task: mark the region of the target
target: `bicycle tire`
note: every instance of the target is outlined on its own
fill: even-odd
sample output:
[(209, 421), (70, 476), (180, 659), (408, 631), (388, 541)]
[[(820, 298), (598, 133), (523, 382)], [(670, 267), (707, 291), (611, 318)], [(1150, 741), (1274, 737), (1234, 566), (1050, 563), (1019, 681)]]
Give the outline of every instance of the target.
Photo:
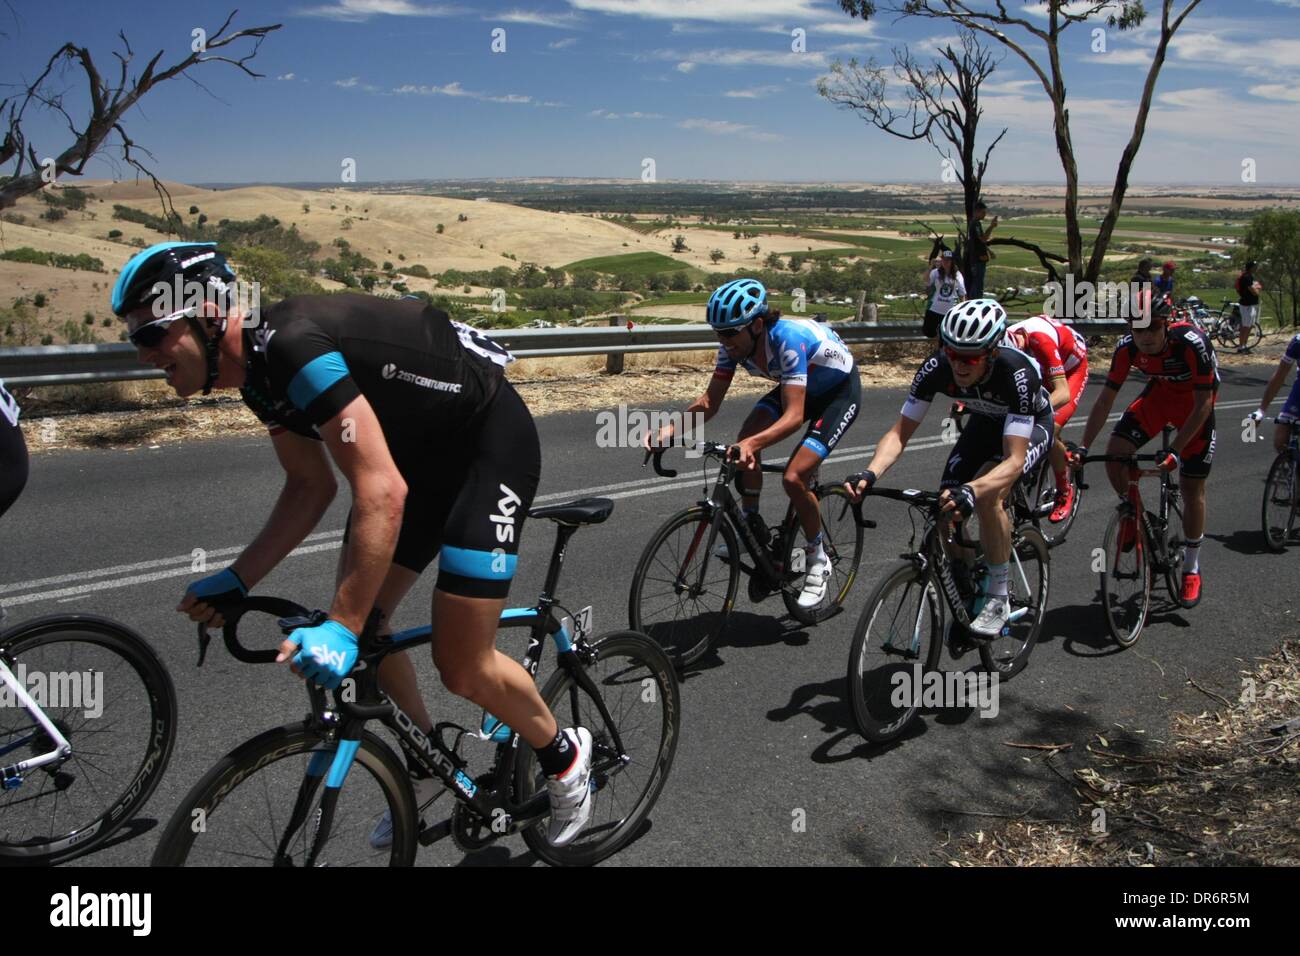
[[(724, 515), (720, 523), (719, 534), (728, 549), (729, 561), (706, 552), (708, 522), (712, 520), (702, 507), (693, 507), (672, 517), (659, 528), (644, 549), (634, 572), (629, 595), (629, 622), (631, 630), (646, 634), (661, 647), (677, 667), (685, 667), (696, 661), (718, 642), (725, 631), (739, 585), (740, 565), (740, 546), (735, 531)], [(686, 563), (689, 572), (682, 577), (688, 580), (693, 576), (689, 571), (698, 569), (695, 560), (708, 560), (711, 567), (726, 568), (726, 590), (716, 608), (710, 607), (700, 610), (700, 600), (692, 599), (694, 606), (686, 609), (677, 581), (683, 560), (681, 555), (669, 555), (667, 561), (658, 555), (661, 549), (673, 550), (672, 537), (675, 532), (693, 525), (697, 528), (689, 534), (692, 539), (700, 535)], [(646, 585), (653, 580), (666, 584), (670, 590), (647, 596)], [(671, 601), (661, 609), (647, 603), (674, 596), (679, 598), (675, 606)], [(672, 621), (651, 620), (654, 615), (672, 609)], [(674, 577), (659, 579), (652, 578), (657, 563), (662, 572)], [(711, 594), (712, 581), (705, 581), (705, 588)], [(693, 613), (683, 618), (685, 609)]]
[[(1083, 491), (1078, 482), (1078, 471), (1068, 468), (1069, 481), (1073, 489), (1073, 499), (1070, 511), (1062, 522), (1053, 524), (1049, 515), (1035, 520), (1035, 526), (1042, 535), (1049, 548), (1055, 548), (1065, 542), (1081, 507)], [(1036, 484), (1034, 501), (1040, 505), (1047, 503), (1049, 498), (1054, 500), (1055, 478), (1051, 470), (1050, 459), (1041, 466)]]
[[(112, 692), (100, 702), (101, 717), (106, 704), (116, 710), (127, 706), (149, 716), (140, 722), (139, 745), (129, 744), (126, 773), (105, 771), (108, 742), (102, 737), (125, 718), (114, 716), (109, 726), (94, 730), (95, 761), (78, 760), (78, 732), (98, 716), (87, 716), (82, 707), (41, 707), (73, 747), (69, 760), (32, 771), (23, 786), (0, 795), (0, 858), (11, 863), (59, 863), (99, 848), (146, 805), (165, 772), (175, 746), (178, 707), (174, 685), (164, 663), (144, 639), (126, 626), (96, 615), (49, 615), (24, 623), (0, 635), (0, 651), (11, 670), (33, 661), (32, 651), (64, 643), (71, 647), (61, 672), (95, 673), (81, 669), (88, 659), (84, 651), (75, 662), (71, 653), (78, 645), (94, 647), (125, 665), (126, 682), (116, 675), (111, 680)], [(48, 781), (53, 781), (51, 822), (58, 817), (60, 801), (70, 811), (75, 801), (68, 794), (92, 790), (92, 806), (103, 808), (77, 827), (52, 822), (49, 834), (15, 839), (7, 827), (14, 818), (14, 801), (39, 800)], [(101, 773), (116, 791), (115, 779), (127, 781), (121, 792), (105, 803), (91, 778)], [(17, 706), (4, 710), (24, 720), (29, 712)], [(37, 796), (32, 798), (32, 777), (42, 774)], [(106, 670), (101, 669), (102, 689), (110, 684)], [(34, 755), (47, 749), (38, 741), (32, 745)], [(77, 725), (75, 711), (81, 710), (85, 722)], [(130, 682), (130, 673), (139, 679), (139, 687)], [(7, 739), (0, 721), (0, 739)], [(76, 786), (84, 778), (86, 786)]]
[(1184, 602), (1181, 597), (1182, 573), (1184, 562), (1183, 514), (1182, 509), (1176, 500), (1170, 500), (1171, 516), (1165, 533), (1166, 561), (1164, 572), (1166, 586), (1172, 602), (1178, 607), (1189, 608), (1193, 605)]
[[(1300, 497), (1296, 488), (1296, 468), (1290, 449), (1277, 454), (1265, 480), (1261, 512), (1261, 522), (1266, 548), (1275, 553), (1285, 552), (1287, 542), (1296, 526), (1297, 511), (1300, 507)], [(1284, 496), (1290, 499), (1285, 525), (1277, 529), (1281, 531), (1280, 535), (1274, 535), (1276, 515), (1270, 516), (1270, 503), (1279, 504)]]
[[(991, 640), (980, 640), (978, 646), (981, 661), (988, 672), (997, 674), (1003, 679), (1010, 679), (1024, 669), (1040, 634), (1050, 594), (1050, 563), (1049, 548), (1041, 533), (1033, 528), (1025, 526), (1014, 533), (1013, 548), (1017, 561), (1012, 561), (1009, 571), (1009, 595), (1014, 610), (1024, 606), (1030, 609), (1026, 617), (1032, 618), (1028, 629), (1021, 629), (1019, 621), (1008, 624), (1006, 629), (1013, 632)], [(1030, 580), (1031, 574), (1026, 566), (1035, 561), (1038, 567), (1037, 584)], [(1018, 593), (1026, 583), (1037, 593), (1032, 596)], [(1019, 568), (1025, 568), (1026, 582), (1018, 581)]]
[[(937, 589), (930, 574), (908, 559), (899, 563), (881, 580), (867, 600), (856, 624), (848, 662), (846, 694), (856, 729), (868, 741), (879, 744), (889, 743), (903, 734), (915, 719), (920, 709), (919, 694), (914, 692), (910, 700), (904, 695), (901, 705), (895, 692), (899, 684), (896, 675), (910, 671), (915, 681), (916, 664), (921, 664), (923, 670), (937, 670), (943, 643), (943, 615)], [(892, 624), (900, 622), (905, 626), (908, 619), (913, 621), (911, 638), (902, 633), (906, 646), (894, 646)], [(900, 588), (904, 588), (899, 611), (888, 615), (889, 599)], [(884, 663), (876, 667), (866, 666), (877, 641), (883, 635), (878, 657)], [(909, 593), (914, 588), (917, 601), (915, 614), (910, 613)], [(886, 636), (872, 631), (890, 631)], [(928, 636), (921, 628), (928, 624)]]
[[(221, 819), (218, 810), (242, 786), (255, 779), (263, 784), (281, 761), (314, 753), (332, 753), (336, 747), (300, 722), (273, 728), (241, 744), (218, 761), (184, 797), (169, 820), (152, 859), (152, 866), (214, 865), (208, 854), (221, 858), (223, 851), (208, 848), (213, 844), (207, 839), (198, 857), (192, 860), (198, 835), (210, 835), (212, 821)], [(418, 826), (415, 799), (405, 767), (395, 753), (374, 733), (363, 731), (354, 762), (340, 794), (340, 805), (350, 786), (355, 793), (357, 774), (367, 772), (378, 785), (392, 816), (393, 831), (386, 866), (411, 866), (415, 859)], [(269, 841), (254, 833), (254, 840), (268, 853), (267, 862), (276, 865), (268, 850), (278, 847), (279, 834), (275, 833), (277, 808), (287, 817), (296, 797), (292, 788), (278, 788), (275, 800), (267, 791), (240, 823), (232, 820), (232, 829), (249, 829), (248, 818), (265, 822), (269, 818)], [(341, 813), (337, 815), (326, 850), (344, 848), (349, 842)], [(240, 860), (240, 865), (249, 865), (250, 853), (223, 852)], [(371, 852), (376, 865), (383, 865), (383, 851)], [(288, 780), (301, 785), (304, 773), (290, 774)], [(302, 834), (294, 839), (301, 845)]]
[[(1151, 595), (1151, 573), (1147, 531), (1144, 516), (1136, 515), (1128, 503), (1123, 503), (1112, 515), (1103, 539), (1104, 565), (1100, 572), (1104, 617), (1113, 639), (1123, 648), (1131, 647), (1140, 637), (1150, 609)], [(1115, 592), (1113, 583), (1114, 572), (1124, 564), (1124, 554), (1134, 554), (1134, 569), (1131, 575), (1140, 585), (1140, 599), (1123, 622), (1116, 620), (1116, 611), (1122, 603)], [(1134, 545), (1130, 552), (1120, 552), (1119, 547), (1119, 530), (1121, 521), (1132, 518), (1136, 524)]]
[[(540, 693), (562, 726), (585, 726), (593, 734), (592, 819), (570, 844), (559, 848), (547, 841), (545, 819), (521, 831), (526, 844), (541, 860), (556, 866), (592, 866), (622, 849), (638, 832), (657, 800), (670, 772), (680, 734), (681, 701), (678, 681), (670, 658), (649, 636), (633, 631), (616, 631), (595, 638), (590, 645), (596, 656), (595, 665), (585, 665), (597, 688), (619, 686), (630, 692), (633, 700), (613, 703), (602, 693), (607, 709), (617, 721), (630, 762), (620, 765), (608, 731), (592, 700), (563, 668), (552, 674)], [(521, 748), (514, 783), (517, 803), (523, 803), (545, 785), (533, 748)], [(644, 707), (659, 703), (658, 740), (650, 756), (630, 741), (631, 732), (656, 718), (641, 715), (634, 724), (635, 707)], [(641, 769), (645, 772), (644, 782), (626, 810), (616, 809), (617, 819), (602, 823), (596, 821), (596, 812), (617, 804), (620, 781), (634, 780)], [(598, 667), (603, 663), (617, 664), (607, 673)]]
[[(819, 488), (818, 503), (827, 553), (832, 559), (832, 571), (827, 588), (827, 598), (817, 607), (806, 609), (798, 605), (798, 593), (782, 588), (782, 596), (788, 613), (801, 624), (810, 625), (825, 619), (845, 600), (855, 580), (863, 552), (864, 530), (857, 522), (848, 493), (839, 485)], [(825, 503), (832, 503), (829, 509), (834, 520), (829, 523)], [(791, 534), (789, 544), (794, 547), (794, 538)]]

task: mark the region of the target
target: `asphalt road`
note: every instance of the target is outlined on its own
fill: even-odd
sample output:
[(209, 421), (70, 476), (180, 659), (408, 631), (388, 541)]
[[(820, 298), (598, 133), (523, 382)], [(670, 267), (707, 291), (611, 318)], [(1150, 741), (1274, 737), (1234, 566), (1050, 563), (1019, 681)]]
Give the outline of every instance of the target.
[[(1218, 416), (1219, 448), (1210, 482), (1209, 527), (1202, 560), (1206, 598), (1194, 611), (1160, 609), (1135, 647), (1121, 652), (1106, 634), (1089, 552), (1099, 545), (1113, 502), (1098, 468), (1070, 541), (1052, 554), (1052, 607), (1027, 670), (1001, 687), (999, 715), (989, 720), (965, 710), (921, 718), (909, 738), (885, 749), (869, 746), (854, 732), (842, 694), (852, 628), (873, 583), (907, 545), (906, 508), (882, 500), (847, 612), (814, 629), (784, 619), (779, 597), (755, 607), (741, 594), (725, 644), (683, 680), (682, 739), (670, 779), (646, 833), (611, 862), (635, 864), (875, 864), (932, 862), (947, 833), (986, 827), (989, 820), (958, 811), (1055, 816), (1069, 813), (1070, 790), (1033, 752), (1006, 746), (1007, 742), (1075, 744), (1056, 761), (1067, 773), (1096, 732), (1139, 751), (1164, 739), (1172, 710), (1199, 711), (1215, 703), (1187, 680), (1232, 699), (1239, 693), (1242, 667), (1296, 632), (1297, 553), (1265, 554), (1260, 541), (1259, 501), (1272, 443), (1244, 443), (1240, 421), (1254, 407), (1272, 366), (1225, 368)], [(197, 670), (194, 630), (173, 608), (189, 578), (193, 549), (206, 549), (212, 562), (229, 559), (256, 534), (280, 487), (270, 442), (240, 437), (144, 450), (59, 452), (34, 458), (28, 490), (0, 527), (0, 595), (13, 623), (58, 611), (93, 612), (121, 620), (148, 637), (167, 662), (181, 699), (178, 747), (164, 781), (130, 831), (76, 865), (147, 864), (160, 829), (184, 793), (221, 754), (262, 729), (300, 718), (306, 709), (302, 687), (284, 668), (239, 665), (214, 644), (207, 666)], [(617, 499), (611, 521), (576, 534), (558, 592), (568, 606), (594, 605), (596, 631), (626, 626), (627, 589), (638, 553), (659, 523), (700, 496), (699, 461), (683, 462), (676, 482), (655, 478), (632, 450), (597, 448), (595, 412), (540, 418), (544, 465), (539, 504), (597, 493)], [(312, 537), (257, 590), (327, 606), (346, 505), (344, 492)], [(901, 390), (865, 391), (863, 412), (823, 472), (832, 478), (864, 466), (871, 447), (898, 413)], [(527, 525), (511, 603), (526, 605), (539, 592), (553, 538), (549, 523)], [(893, 485), (935, 487), (948, 449), (933, 443), (906, 454), (887, 479)], [(421, 851), (420, 864), (532, 862), (520, 838), (511, 838), (468, 860), (448, 840)], [(479, 714), (442, 689), (424, 650), (416, 661), (434, 717), (473, 725)], [(433, 574), (428, 574), (397, 615), (399, 627), (426, 623)], [(733, 436), (750, 405), (738, 399), (710, 424), (709, 438)], [(1069, 434), (1077, 438), (1101, 379), (1096, 374)], [(766, 491), (764, 512), (771, 520), (785, 510), (776, 482)], [(939, 436), (941, 416), (936, 410), (913, 441)], [(1128, 385), (1117, 408), (1137, 390)]]

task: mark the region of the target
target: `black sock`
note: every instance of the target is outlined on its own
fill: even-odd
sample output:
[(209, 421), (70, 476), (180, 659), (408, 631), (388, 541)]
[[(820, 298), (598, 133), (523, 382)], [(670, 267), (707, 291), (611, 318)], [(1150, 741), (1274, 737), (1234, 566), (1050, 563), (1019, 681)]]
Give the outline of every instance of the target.
[(553, 777), (563, 774), (572, 765), (577, 746), (570, 736), (561, 729), (550, 743), (541, 748), (535, 748), (539, 763), (545, 775)]

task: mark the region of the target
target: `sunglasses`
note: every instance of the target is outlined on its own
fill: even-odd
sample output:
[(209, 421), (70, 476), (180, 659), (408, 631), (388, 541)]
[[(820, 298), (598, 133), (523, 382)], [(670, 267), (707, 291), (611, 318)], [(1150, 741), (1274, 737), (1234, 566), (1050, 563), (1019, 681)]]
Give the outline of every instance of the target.
[(158, 346), (166, 336), (171, 325), (180, 319), (196, 315), (196, 309), (189, 308), (151, 321), (128, 332), (128, 338), (131, 344), (143, 348), (153, 348)]
[(721, 329), (715, 330), (718, 337), (725, 340), (729, 340), (739, 335), (748, 329), (747, 325), (732, 329)]
[(986, 357), (987, 353), (983, 352), (970, 353), (966, 352), (961, 352), (945, 346), (943, 350), (945, 355), (952, 364), (960, 364), (970, 366), (977, 365), (982, 359)]

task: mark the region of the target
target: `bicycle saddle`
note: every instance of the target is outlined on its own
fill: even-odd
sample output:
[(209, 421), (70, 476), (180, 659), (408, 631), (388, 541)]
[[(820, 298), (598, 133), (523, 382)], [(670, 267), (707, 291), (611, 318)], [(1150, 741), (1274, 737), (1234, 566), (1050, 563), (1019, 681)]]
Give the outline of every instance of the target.
[(606, 498), (586, 498), (566, 503), (531, 509), (528, 517), (537, 518), (548, 518), (561, 524), (575, 526), (601, 523), (609, 517), (614, 507), (614, 502)]

